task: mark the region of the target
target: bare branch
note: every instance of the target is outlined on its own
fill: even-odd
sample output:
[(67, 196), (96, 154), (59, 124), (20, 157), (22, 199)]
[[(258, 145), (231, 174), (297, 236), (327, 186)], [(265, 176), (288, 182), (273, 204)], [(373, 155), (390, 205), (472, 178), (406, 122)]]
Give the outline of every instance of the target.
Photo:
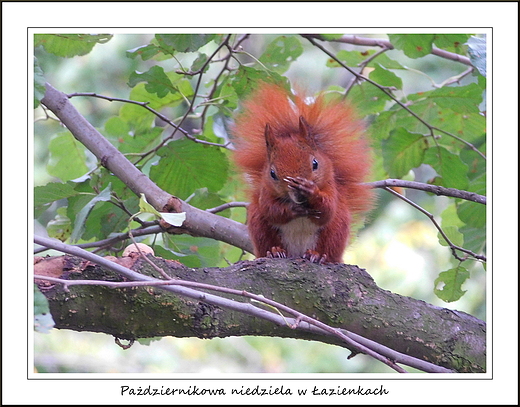
[(225, 210), (231, 208), (243, 207), (245, 208), (250, 204), (247, 202), (229, 202), (218, 206), (214, 208), (206, 209), (206, 211), (213, 213), (217, 213)]
[(375, 188), (396, 187), (401, 187), (414, 189), (429, 192), (439, 196), (441, 195), (456, 198), (458, 198), (474, 202), (486, 205), (486, 196), (481, 195), (471, 192), (450, 188), (418, 182), (395, 179), (388, 179), (384, 180), (367, 183), (365, 185)]
[(467, 260), (458, 256), (457, 251), (460, 251), (469, 255), (476, 259), (483, 261), (487, 261), (486, 256), (480, 255), (473, 252), (472, 251), (453, 244), (437, 222), (432, 214), (420, 206), (409, 199), (388, 187), (384, 187), (385, 190), (391, 193), (415, 208), (427, 216), (431, 221), (449, 246), (451, 250), (454, 257), (461, 262)]

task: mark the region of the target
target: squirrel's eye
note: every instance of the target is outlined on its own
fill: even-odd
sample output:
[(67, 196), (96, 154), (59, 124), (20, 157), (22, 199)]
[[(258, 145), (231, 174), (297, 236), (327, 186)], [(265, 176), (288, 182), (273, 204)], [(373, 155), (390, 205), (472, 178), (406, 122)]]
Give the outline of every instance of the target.
[(314, 171), (318, 169), (318, 161), (314, 158), (312, 162), (312, 170)]
[(274, 170), (275, 169), (271, 169), (270, 171), (270, 175), (273, 180), (277, 181), (278, 179), (278, 178)]

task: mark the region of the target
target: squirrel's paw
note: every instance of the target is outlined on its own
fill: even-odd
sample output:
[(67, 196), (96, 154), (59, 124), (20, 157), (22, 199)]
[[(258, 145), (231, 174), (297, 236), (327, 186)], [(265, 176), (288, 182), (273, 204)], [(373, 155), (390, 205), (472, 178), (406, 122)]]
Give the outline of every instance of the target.
[(313, 263), (321, 264), (325, 264), (327, 261), (327, 255), (325, 254), (321, 255), (317, 252), (309, 249), (304, 253), (302, 257), (312, 262)]
[(287, 258), (287, 252), (283, 249), (281, 247), (275, 246), (277, 247), (272, 247), (270, 251), (267, 251), (266, 256), (266, 257), (271, 258)]
[(309, 198), (314, 195), (318, 193), (318, 188), (315, 182), (302, 177), (288, 177), (284, 178), (285, 183), (286, 182), (289, 189), (289, 195), (291, 199), (294, 203), (299, 205), (307, 203)]

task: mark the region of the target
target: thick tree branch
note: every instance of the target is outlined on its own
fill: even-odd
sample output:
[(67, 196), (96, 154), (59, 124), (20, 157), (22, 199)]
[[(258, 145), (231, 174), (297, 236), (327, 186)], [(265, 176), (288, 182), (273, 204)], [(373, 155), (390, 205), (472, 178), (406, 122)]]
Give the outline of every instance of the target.
[[(309, 323), (312, 330), (321, 329), (324, 333), (340, 339), (351, 349), (357, 353), (365, 353), (390, 366), (399, 372), (406, 372), (399, 366), (395, 364), (394, 359), (399, 359), (394, 351), (391, 359), (373, 350), (371, 346), (366, 346), (351, 338), (348, 332), (344, 333), (321, 322), (307, 316), (284, 305), (268, 299), (263, 296), (249, 293), (243, 290), (239, 290), (183, 280), (176, 279), (168, 275), (164, 269), (158, 266), (146, 257), (141, 257), (162, 276), (167, 277), (166, 281), (157, 280), (141, 274), (137, 274), (133, 271), (125, 267), (73, 246), (64, 245), (63, 243), (36, 236), (35, 242), (60, 250), (71, 253), (79, 253), (82, 257), (103, 265), (127, 278), (139, 281), (130, 283), (133, 288), (144, 283), (171, 291), (172, 287), (180, 286), (220, 292), (237, 296), (244, 296), (252, 299), (261, 304), (266, 304), (277, 309), (280, 315), (273, 314), (274, 318), (283, 317), (283, 322), (279, 320), (279, 325), (287, 324), (294, 329), (299, 327), (302, 321)], [(211, 304), (215, 304), (215, 298), (207, 298), (204, 292), (191, 292), (179, 293), (190, 298), (203, 299)], [(239, 304), (234, 301), (227, 301), (221, 297), (217, 304), (229, 309), (241, 311)], [(291, 324), (281, 315), (280, 310), (297, 317), (295, 322)], [(258, 313), (251, 311), (250, 315), (270, 320), (260, 308)], [(57, 279), (39, 275), (35, 275), (35, 279), (42, 279), (48, 281), (57, 281)], [(47, 274), (50, 270), (56, 274), (61, 273), (61, 269), (56, 270), (43, 268)], [(110, 282), (105, 284), (99, 281), (97, 285), (112, 286), (118, 283)], [(63, 286), (67, 292), (70, 285), (78, 285), (73, 281)], [(96, 281), (87, 282), (82, 281), (82, 285), (95, 285)], [(134, 256), (129, 259), (125, 258), (123, 262), (127, 263), (138, 256)], [(127, 286), (126, 282), (120, 284)], [(67, 281), (59, 279), (60, 282)], [(51, 264), (56, 264), (53, 260)]]
[[(153, 288), (129, 288), (121, 290), (104, 289), (98, 286), (69, 286), (64, 289), (60, 284), (46, 289), (41, 280), (39, 286), (50, 301), (52, 314), (59, 328), (105, 332), (124, 339), (170, 335), (175, 336), (222, 337), (234, 335), (256, 335), (290, 337), (317, 340), (346, 347), (358, 352), (336, 335), (329, 335), (318, 327), (300, 318), (292, 318), (283, 307), (289, 307), (305, 315), (311, 315), (321, 323), (362, 336), (368, 340), (382, 344), (380, 351), (389, 358), (395, 358), (398, 363), (406, 363), (406, 355), (461, 372), (485, 371), (485, 323), (464, 313), (435, 307), (420, 301), (390, 293), (377, 287), (368, 274), (354, 266), (338, 265), (321, 266), (302, 260), (275, 260), (259, 259), (253, 262), (241, 262), (224, 269), (208, 268), (197, 270), (157, 258), (150, 258), (174, 278), (222, 287), (226, 287), (258, 294), (276, 300), (285, 315), (262, 309), (235, 296), (227, 294), (216, 295), (177, 285), (160, 288), (175, 294), (159, 293)], [(123, 267), (125, 279), (90, 262), (67, 257), (41, 261), (34, 266), (37, 274), (55, 278), (123, 281), (129, 278), (149, 282), (160, 281), (152, 276), (159, 274), (145, 262), (124, 258), (116, 261), (130, 263), (136, 272)], [(122, 266), (110, 260), (94, 257), (99, 265), (108, 263), (112, 270)], [(35, 242), (47, 245), (46, 239), (35, 237)], [(58, 267), (45, 267), (53, 261), (58, 263)], [(73, 252), (76, 248), (58, 243)], [(182, 301), (177, 295), (193, 299)]]
[(181, 228), (175, 228), (169, 229), (170, 232), (181, 233), (188, 233), (195, 236), (210, 237), (236, 246), (250, 252), (254, 251), (248, 237), (247, 228), (242, 224), (226, 218), (196, 208), (177, 198), (173, 197), (161, 189), (139, 170), (105, 138), (76, 110), (65, 94), (46, 84), (46, 93), (41, 102), (53, 112), (78, 140), (88, 148), (100, 161), (105, 167), (111, 171), (129, 187), (136, 195), (145, 194), (148, 201), (158, 210), (164, 212), (186, 212), (186, 220)]

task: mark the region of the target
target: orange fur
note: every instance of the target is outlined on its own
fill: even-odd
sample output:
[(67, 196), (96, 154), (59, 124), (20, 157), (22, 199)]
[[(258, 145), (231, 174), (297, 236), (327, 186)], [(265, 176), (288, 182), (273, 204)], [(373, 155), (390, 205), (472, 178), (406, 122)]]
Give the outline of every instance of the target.
[(272, 84), (262, 83), (243, 104), (242, 111), (237, 115), (232, 131), (236, 148), (233, 159), (237, 165), (247, 176), (250, 186), (250, 205), (248, 209), (248, 226), (257, 257), (267, 256), (275, 247), (275, 253), (283, 252), (292, 257), (305, 256), (306, 251), (316, 253), (327, 261), (340, 262), (348, 240), (352, 218), (369, 210), (372, 206), (372, 190), (362, 185), (370, 169), (370, 156), (368, 146), (363, 136), (364, 127), (352, 108), (343, 102), (326, 100), (322, 94), (311, 103), (307, 103), (302, 96), (290, 94), (282, 88)]

